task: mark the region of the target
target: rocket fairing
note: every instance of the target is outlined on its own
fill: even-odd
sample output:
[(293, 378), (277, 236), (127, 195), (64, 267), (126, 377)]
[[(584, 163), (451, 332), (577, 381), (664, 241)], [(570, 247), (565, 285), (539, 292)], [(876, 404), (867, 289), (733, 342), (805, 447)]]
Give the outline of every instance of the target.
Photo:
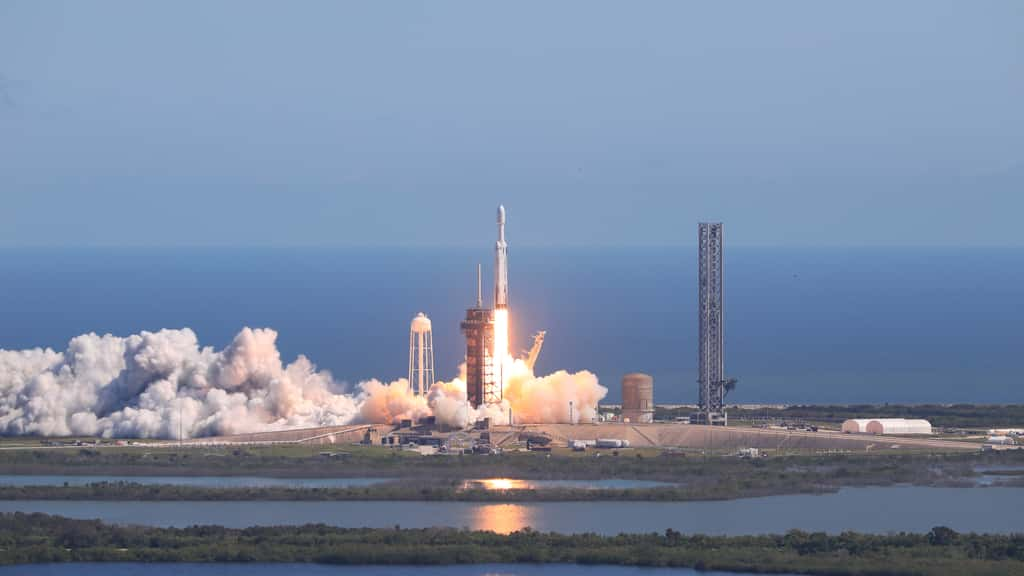
[(495, 248), (495, 264), (494, 268), (495, 280), (494, 284), (495, 290), (494, 305), (495, 309), (504, 309), (508, 307), (508, 282), (507, 259), (507, 244), (505, 240), (504, 230), (505, 222), (505, 210), (503, 205), (499, 205), (497, 213), (497, 218), (498, 236)]

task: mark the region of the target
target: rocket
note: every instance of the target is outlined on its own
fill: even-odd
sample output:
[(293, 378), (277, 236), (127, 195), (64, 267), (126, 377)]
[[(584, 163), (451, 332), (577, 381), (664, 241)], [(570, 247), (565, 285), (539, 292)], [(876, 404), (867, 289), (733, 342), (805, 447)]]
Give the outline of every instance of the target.
[(495, 257), (494, 270), (495, 278), (494, 285), (495, 289), (494, 304), (495, 309), (504, 309), (508, 307), (508, 282), (507, 259), (507, 244), (505, 240), (504, 230), (505, 224), (505, 210), (503, 205), (499, 205), (497, 212), (497, 225), (498, 235), (495, 250)]

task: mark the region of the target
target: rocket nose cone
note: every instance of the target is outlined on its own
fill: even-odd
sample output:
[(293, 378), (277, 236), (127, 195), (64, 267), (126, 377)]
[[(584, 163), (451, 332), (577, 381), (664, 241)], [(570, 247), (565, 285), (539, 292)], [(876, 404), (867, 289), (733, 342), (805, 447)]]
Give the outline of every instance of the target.
[(503, 205), (499, 205), (497, 212), (497, 222), (503, 224), (505, 221), (505, 209)]

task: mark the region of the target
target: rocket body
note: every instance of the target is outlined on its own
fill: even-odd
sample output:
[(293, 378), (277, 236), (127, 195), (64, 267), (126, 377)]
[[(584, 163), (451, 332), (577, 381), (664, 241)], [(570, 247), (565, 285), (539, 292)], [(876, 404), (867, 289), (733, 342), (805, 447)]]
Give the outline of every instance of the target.
[(494, 270), (495, 278), (494, 285), (495, 289), (494, 304), (495, 309), (506, 309), (508, 306), (508, 282), (507, 259), (507, 244), (505, 240), (504, 230), (505, 224), (505, 210), (503, 206), (498, 206), (497, 218), (498, 236), (495, 249), (495, 261)]
[(493, 373), (496, 379), (496, 394), (491, 394), (490, 402), (499, 402), (503, 399), (506, 382), (506, 376), (509, 372), (507, 368), (511, 358), (508, 353), (510, 336), (508, 302), (507, 246), (504, 233), (505, 219), (505, 211), (503, 206), (498, 206), (497, 218), (498, 236), (495, 248), (495, 264), (494, 268), (495, 278), (494, 286), (495, 290), (493, 317)]

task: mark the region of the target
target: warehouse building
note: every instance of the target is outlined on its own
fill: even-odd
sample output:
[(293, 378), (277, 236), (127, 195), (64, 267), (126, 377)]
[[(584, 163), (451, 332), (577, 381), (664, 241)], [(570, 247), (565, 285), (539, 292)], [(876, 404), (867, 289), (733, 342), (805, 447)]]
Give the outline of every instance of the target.
[(879, 419), (852, 419), (842, 422), (842, 433), (857, 433), (883, 435), (932, 435), (932, 426), (927, 420), (917, 419), (889, 418), (881, 418)]

